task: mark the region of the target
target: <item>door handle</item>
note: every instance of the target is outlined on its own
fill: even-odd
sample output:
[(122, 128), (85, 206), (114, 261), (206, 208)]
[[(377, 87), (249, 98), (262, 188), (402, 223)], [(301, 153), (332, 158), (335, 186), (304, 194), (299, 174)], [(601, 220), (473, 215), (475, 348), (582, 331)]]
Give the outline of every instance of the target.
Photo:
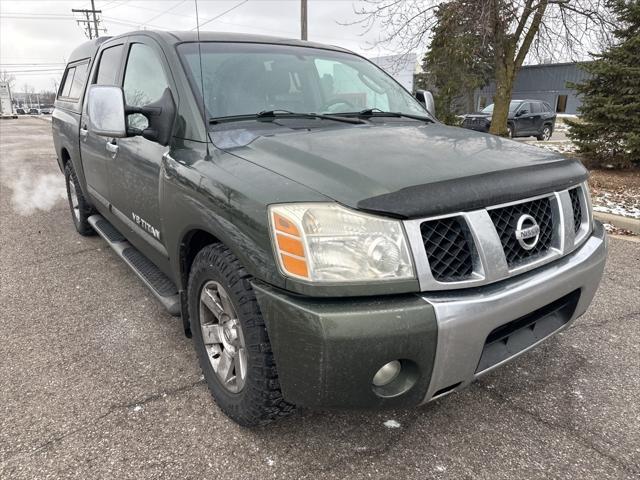
[(108, 141), (106, 143), (106, 149), (112, 154), (112, 158), (115, 158), (118, 152), (119, 147), (118, 146), (115, 142), (116, 142), (114, 138), (114, 140)]
[(79, 132), (82, 139), (86, 141), (86, 138), (88, 134), (88, 130), (86, 127), (86, 125), (84, 125), (80, 128)]

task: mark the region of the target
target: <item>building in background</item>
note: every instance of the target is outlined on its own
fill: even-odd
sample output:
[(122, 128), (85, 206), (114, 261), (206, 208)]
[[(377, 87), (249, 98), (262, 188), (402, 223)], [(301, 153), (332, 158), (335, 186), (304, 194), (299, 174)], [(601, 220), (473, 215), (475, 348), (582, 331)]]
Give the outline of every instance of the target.
[(14, 116), (12, 97), (10, 87), (8, 82), (0, 82), (0, 115), (5, 116)]
[(413, 53), (407, 54), (393, 55), (370, 58), (370, 60), (384, 70), (403, 86), (407, 90), (413, 94), (414, 82), (414, 75), (418, 66), (417, 58), (417, 54)]
[[(512, 99), (532, 99), (546, 101), (559, 114), (577, 115), (581, 102), (575, 91), (567, 86), (567, 82), (580, 83), (589, 76), (580, 68), (578, 63), (558, 63), (554, 64), (528, 65), (522, 67), (517, 75), (512, 94)], [(475, 92), (474, 97), (476, 109), (480, 110), (492, 102), (495, 91), (495, 84), (492, 82), (486, 87)]]

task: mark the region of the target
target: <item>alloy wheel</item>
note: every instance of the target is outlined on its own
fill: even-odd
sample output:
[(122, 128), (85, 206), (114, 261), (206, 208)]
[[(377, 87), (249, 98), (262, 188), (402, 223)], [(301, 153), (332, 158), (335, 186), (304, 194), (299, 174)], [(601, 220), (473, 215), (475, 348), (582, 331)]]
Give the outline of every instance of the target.
[(78, 197), (74, 182), (72, 178), (69, 178), (69, 197), (73, 216), (77, 223), (80, 221), (80, 209)]
[(221, 284), (215, 281), (207, 281), (201, 290), (199, 307), (200, 323), (204, 345), (211, 365), (223, 387), (232, 393), (238, 393), (244, 388), (247, 374), (247, 354), (244, 337), (239, 319), (228, 294)]

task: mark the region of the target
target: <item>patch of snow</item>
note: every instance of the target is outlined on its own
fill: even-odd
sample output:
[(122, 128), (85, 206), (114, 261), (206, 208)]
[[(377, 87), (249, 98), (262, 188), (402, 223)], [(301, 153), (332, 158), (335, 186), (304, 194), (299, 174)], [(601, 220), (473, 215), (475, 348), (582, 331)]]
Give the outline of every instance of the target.
[(446, 471), (446, 467), (440, 465), (436, 465), (435, 468), (436, 471), (441, 473)]
[(385, 426), (388, 428), (400, 428), (401, 426), (401, 424), (395, 420), (391, 419), (384, 422), (384, 426)]
[[(593, 205), (593, 210), (599, 212), (607, 213), (621, 216), (633, 218), (640, 219), (640, 208), (633, 207), (606, 200), (607, 199), (598, 198), (598, 203)], [(602, 200), (604, 204), (599, 203)]]
[(145, 408), (141, 405), (137, 405), (135, 406), (134, 406), (132, 410), (134, 411), (132, 412), (139, 412), (143, 410)]
[(267, 465), (271, 467), (275, 465), (275, 461), (272, 459), (268, 457), (267, 457), (266, 461)]

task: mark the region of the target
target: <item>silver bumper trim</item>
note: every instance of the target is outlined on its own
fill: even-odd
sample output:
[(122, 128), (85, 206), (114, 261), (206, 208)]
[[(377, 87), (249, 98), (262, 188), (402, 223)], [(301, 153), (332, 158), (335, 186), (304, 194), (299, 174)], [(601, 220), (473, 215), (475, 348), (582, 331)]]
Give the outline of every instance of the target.
[[(574, 252), (538, 270), (492, 285), (461, 291), (437, 292), (423, 295), (422, 298), (434, 307), (438, 325), (438, 338), (435, 358), (430, 384), (424, 399), (424, 403), (464, 387), (477, 378), (534, 347), (552, 335), (564, 329), (585, 312), (594, 296), (601, 279), (605, 264), (607, 247), (606, 235), (601, 224), (597, 223), (592, 235)], [(496, 328), (547, 305), (579, 288), (581, 292), (575, 311), (570, 321), (547, 337), (515, 354), (507, 359), (479, 373), (475, 372), (482, 353), (487, 336)], [(456, 387), (437, 397), (433, 394), (458, 383)]]

